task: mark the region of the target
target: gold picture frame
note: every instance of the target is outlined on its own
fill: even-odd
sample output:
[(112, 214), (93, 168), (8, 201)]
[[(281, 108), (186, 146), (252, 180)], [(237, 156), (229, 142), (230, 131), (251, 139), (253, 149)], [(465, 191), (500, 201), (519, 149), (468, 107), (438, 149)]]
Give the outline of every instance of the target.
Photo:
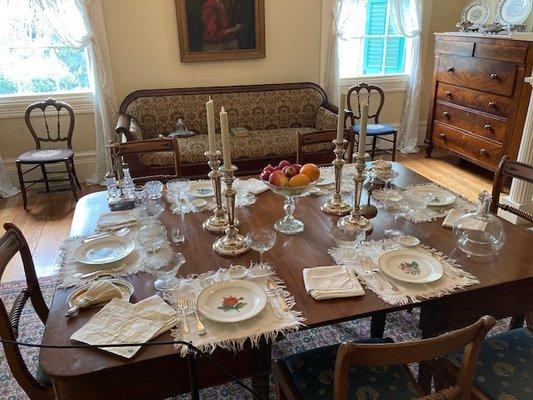
[(181, 62), (195, 62), (265, 58), (265, 23), (264, 0), (176, 0), (178, 32)]

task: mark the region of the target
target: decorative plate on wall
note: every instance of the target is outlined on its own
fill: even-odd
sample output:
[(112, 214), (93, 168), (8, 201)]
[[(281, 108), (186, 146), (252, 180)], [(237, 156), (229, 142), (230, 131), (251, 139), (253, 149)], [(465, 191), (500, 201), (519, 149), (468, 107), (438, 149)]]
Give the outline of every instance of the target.
[(533, 4), (533, 0), (497, 0), (495, 5), (494, 18), (495, 22), (505, 25), (509, 25), (522, 24), (528, 17), (532, 9)]
[(467, 4), (462, 11), (461, 16), (461, 21), (469, 21), (476, 25), (482, 25), (486, 23), (489, 17), (490, 12), (490, 8), (486, 0), (474, 0)]

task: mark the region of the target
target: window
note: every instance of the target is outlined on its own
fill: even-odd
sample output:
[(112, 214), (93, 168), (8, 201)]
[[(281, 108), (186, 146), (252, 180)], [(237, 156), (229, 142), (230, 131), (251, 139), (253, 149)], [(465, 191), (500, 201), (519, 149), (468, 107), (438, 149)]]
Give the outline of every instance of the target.
[(91, 90), (88, 70), (87, 51), (66, 46), (60, 42), (53, 30), (48, 25), (35, 5), (35, 0), (0, 0), (0, 66), (0, 97), (46, 93), (87, 92)]
[(402, 74), (407, 72), (409, 67), (406, 63), (406, 54), (410, 49), (410, 39), (398, 34), (388, 0), (367, 0), (367, 5), (363, 12), (358, 13), (358, 19), (362, 19), (363, 31), (353, 39), (345, 40), (339, 39), (340, 71), (340, 77), (345, 79), (360, 76), (383, 75)]

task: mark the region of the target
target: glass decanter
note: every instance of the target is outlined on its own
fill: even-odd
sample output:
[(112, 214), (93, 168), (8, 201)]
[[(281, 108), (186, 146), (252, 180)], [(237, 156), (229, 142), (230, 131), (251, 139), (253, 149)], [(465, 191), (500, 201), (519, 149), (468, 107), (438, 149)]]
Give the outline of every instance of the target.
[(107, 192), (107, 200), (109, 204), (113, 204), (117, 203), (122, 200), (121, 199), (121, 195), (120, 190), (118, 187), (116, 178), (114, 173), (108, 172), (106, 175), (105, 184), (106, 182)]
[(457, 219), (453, 227), (453, 235), (458, 247), (469, 256), (492, 256), (498, 253), (505, 241), (505, 234), (503, 225), (499, 219), (490, 213), (490, 206), (492, 197), (488, 192), (484, 191), (479, 196), (480, 202), (476, 211), (466, 213)]
[(134, 200), (135, 198), (135, 185), (132, 178), (130, 173), (129, 166), (126, 162), (122, 166), (123, 177), (122, 184), (122, 190), (123, 196), (125, 200)]

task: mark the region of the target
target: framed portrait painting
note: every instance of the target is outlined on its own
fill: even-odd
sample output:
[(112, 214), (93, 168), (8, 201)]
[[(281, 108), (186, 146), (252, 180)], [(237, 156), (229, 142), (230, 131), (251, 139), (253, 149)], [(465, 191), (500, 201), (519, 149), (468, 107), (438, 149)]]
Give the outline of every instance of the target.
[(265, 37), (264, 0), (176, 0), (181, 62), (212, 61), (258, 58), (265, 58)]

